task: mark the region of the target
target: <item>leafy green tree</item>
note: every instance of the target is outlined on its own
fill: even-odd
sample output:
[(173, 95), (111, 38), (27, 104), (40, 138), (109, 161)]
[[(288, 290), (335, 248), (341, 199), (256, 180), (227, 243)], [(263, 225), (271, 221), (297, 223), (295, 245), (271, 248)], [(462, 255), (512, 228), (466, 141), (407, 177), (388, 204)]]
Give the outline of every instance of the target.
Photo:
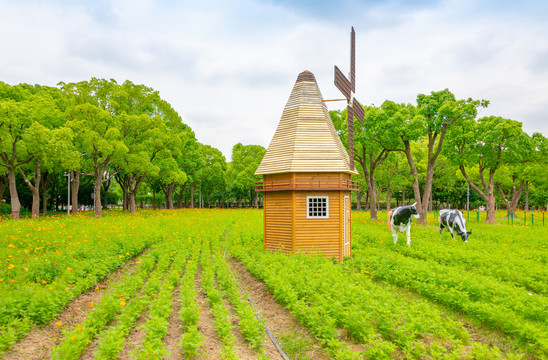
[(228, 182), (230, 190), (236, 199), (249, 199), (250, 203), (254, 200), (257, 207), (258, 205), (258, 197), (255, 191), (255, 183), (261, 181), (261, 177), (253, 175), (255, 172), (266, 152), (265, 148), (259, 145), (244, 145), (239, 143), (233, 146), (232, 155), (232, 161), (228, 168)]
[(194, 198), (195, 186), (199, 184), (201, 177), (201, 172), (205, 165), (205, 157), (203, 151), (203, 145), (197, 141), (192, 131), (189, 128), (180, 134), (181, 140), (181, 153), (177, 158), (180, 168), (184, 171), (187, 176), (187, 182), (185, 183), (185, 187), (181, 187), (181, 190), (179, 194), (179, 206), (182, 206), (183, 195), (184, 195), (186, 185), (189, 185), (190, 199), (190, 208), (194, 208)]
[[(94, 198), (95, 216), (100, 217), (102, 212), (101, 195), (101, 186), (112, 178), (117, 173), (110, 168), (114, 165), (120, 166), (128, 150), (122, 139), (120, 118), (116, 114), (111, 100), (114, 92), (118, 85), (114, 80), (108, 80), (92, 78), (91, 80), (74, 84), (62, 84), (66, 91), (79, 100), (67, 108), (68, 126), (74, 131), (81, 154), (91, 160), (94, 182)], [(82, 98), (86, 102), (81, 102)]]
[[(370, 209), (370, 215), (372, 220), (377, 220), (377, 187), (375, 179), (375, 171), (387, 158), (392, 150), (383, 145), (383, 141), (378, 139), (383, 137), (381, 122), (386, 120), (388, 114), (380, 109), (373, 106), (371, 107), (365, 107), (365, 118), (363, 124), (355, 123), (354, 128), (354, 160), (361, 166), (361, 173), (365, 182), (369, 199)], [(347, 113), (345, 109), (344, 111), (331, 111), (330, 116), (339, 134), (344, 145), (348, 148), (348, 138)]]
[[(52, 129), (60, 125), (62, 115), (53, 96), (54, 91), (52, 88), (22, 84), (13, 86), (0, 82), (0, 165), (6, 169), (11, 202), (12, 218), (18, 219), (21, 206), (17, 190), (16, 179), (16, 172), (20, 170), (35, 197), (39, 199), (39, 184), (41, 176), (41, 163), (47, 155), (47, 151), (41, 148), (48, 139), (39, 137), (41, 130)], [(26, 179), (25, 174), (21, 171), (21, 167), (32, 162), (34, 165), (34, 185)], [(33, 215), (38, 217), (39, 205), (39, 200), (35, 202), (37, 209), (33, 204)], [(44, 132), (42, 136), (48, 136)]]
[(213, 193), (222, 194), (226, 191), (227, 185), (227, 165), (225, 157), (220, 150), (208, 145), (202, 145), (202, 153), (204, 157), (204, 165), (200, 174), (200, 193), (204, 192), (209, 206)]
[[(451, 131), (450, 138), (450, 151), (446, 153), (459, 168), (471, 188), (482, 197), (486, 204), (486, 223), (496, 223), (495, 214), (495, 175), (502, 166), (516, 164), (530, 157), (530, 137), (523, 132), (521, 123), (517, 121), (494, 116), (480, 118), (476, 121), (471, 119), (460, 124)], [(478, 172), (475, 178), (469, 173), (474, 170)]]
[(79, 160), (79, 155), (72, 144), (73, 134), (71, 129), (64, 127), (53, 129), (49, 129), (40, 123), (34, 122), (23, 136), (27, 149), (27, 153), (31, 156), (33, 160), (27, 164), (18, 168), (22, 177), (33, 196), (32, 205), (32, 217), (38, 217), (40, 209), (40, 197), (39, 192), (44, 173), (42, 171), (51, 172), (55, 169), (65, 169), (74, 167)]
[[(407, 158), (411, 173), (413, 177), (413, 190), (418, 212), (420, 216), (419, 223), (426, 224), (428, 204), (431, 194), (435, 166), (443, 147), (446, 134), (449, 128), (462, 122), (475, 119), (478, 107), (488, 105), (488, 101), (484, 100), (480, 101), (469, 98), (465, 100), (457, 100), (450, 90), (446, 89), (438, 92), (433, 92), (429, 95), (421, 94), (417, 95), (417, 106), (413, 117), (405, 119), (396, 126), (393, 134), (399, 137), (403, 146), (399, 150), (404, 152)], [(428, 151), (425, 184), (421, 194), (419, 175), (411, 149), (411, 142), (420, 138), (427, 139)]]
[(157, 179), (157, 183), (159, 183), (165, 195), (166, 201), (166, 209), (173, 209), (173, 197), (174, 189), (178, 186), (182, 185), (187, 181), (187, 177), (185, 173), (180, 168), (178, 163), (171, 155), (163, 157), (158, 163), (159, 169), (159, 175)]
[(379, 188), (386, 193), (386, 198), (387, 210), (391, 209), (392, 196), (397, 191), (404, 189), (412, 184), (412, 180), (409, 173), (409, 170), (406, 159), (401, 153), (395, 152), (391, 152), (388, 158), (378, 167), (378, 175), (376, 179)]
[(164, 118), (165, 109), (169, 107), (159, 96), (158, 92), (143, 85), (136, 85), (127, 80), (113, 93), (112, 100), (115, 111), (121, 122), (121, 128), (122, 140), (128, 149), (128, 152), (117, 168), (117, 173), (115, 177), (123, 192), (123, 209), (136, 213), (136, 198), (139, 186), (146, 176), (154, 177), (158, 175), (160, 169), (154, 161), (161, 151), (163, 158), (171, 155), (168, 151), (178, 144), (177, 138), (172, 136), (173, 131), (168, 125), (168, 119)]
[(534, 133), (529, 143), (525, 143), (524, 147), (522, 151), (529, 155), (525, 159), (516, 164), (503, 165), (495, 177), (495, 185), (510, 214), (514, 215), (524, 189), (526, 190), (525, 209), (528, 210), (529, 204), (529, 198), (528, 194), (529, 184), (539, 178), (540, 174), (542, 179), (547, 179), (541, 175), (546, 172), (543, 168), (547, 166), (548, 158), (547, 140), (541, 133)]

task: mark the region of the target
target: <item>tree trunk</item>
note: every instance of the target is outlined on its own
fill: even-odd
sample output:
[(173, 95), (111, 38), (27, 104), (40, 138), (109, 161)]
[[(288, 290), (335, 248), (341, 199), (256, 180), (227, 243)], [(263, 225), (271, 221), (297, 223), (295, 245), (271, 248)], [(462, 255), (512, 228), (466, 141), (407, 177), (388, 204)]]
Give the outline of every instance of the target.
[(98, 172), (98, 170), (95, 175), (94, 192), (94, 211), (95, 215), (93, 216), (98, 217), (98, 218), (102, 216), (101, 192), (102, 178), (102, 171)]
[[(42, 196), (42, 202), (43, 214), (46, 215), (47, 213), (47, 192), (52, 175), (52, 174), (48, 172), (44, 172), (43, 174), (42, 172), (42, 179), (40, 183), (41, 190)], [(1, 194), (0, 192), (0, 196), (1, 198)]]
[(122, 209), (123, 211), (127, 211), (129, 206), (129, 196), (128, 191), (122, 188), (122, 193), (123, 197), (122, 202)]
[(378, 221), (377, 214), (377, 191), (375, 183), (374, 178), (371, 181), (371, 188), (369, 191), (370, 204), (371, 220), (376, 221)]
[(405, 188), (403, 188), (402, 193), (402, 206), (405, 206)]
[(78, 195), (80, 183), (80, 171), (70, 170), (71, 186), (71, 195), (72, 211), (73, 213), (77, 213), (79, 211), (78, 208), (79, 207), (78, 202)]
[(127, 204), (126, 205), (130, 213), (135, 214), (136, 212), (136, 199), (137, 189), (136, 182), (133, 176), (130, 176), (128, 180), (128, 189), (126, 197)]
[[(526, 212), (529, 211), (529, 182), (526, 182), (525, 197), (525, 210)], [(1, 192), (0, 194), (1, 196)]]
[(166, 200), (166, 208), (169, 209), (173, 209), (173, 190), (175, 186), (175, 184), (170, 184), (168, 185), (162, 186), (162, 188), (165, 194)]
[(10, 200), (12, 215), (12, 219), (19, 219), (20, 215), (20, 211), (21, 205), (19, 200), (16, 185), (15, 167), (8, 167), (8, 184), (10, 192)]
[(19, 168), (18, 168), (27, 186), (32, 194), (32, 218), (38, 218), (40, 210), (40, 197), (39, 193), (41, 176), (41, 164), (39, 160), (37, 160), (36, 167), (34, 175), (34, 184), (30, 181), (27, 178), (23, 171)]
[(520, 198), (522, 193), (525, 181), (521, 179), (519, 189), (516, 189), (516, 178), (514, 178), (514, 184), (512, 188), (512, 197), (510, 201), (504, 193), (500, 184), (501, 183), (497, 183), (496, 186), (498, 191), (505, 203), (509, 213), (509, 215), (515, 216), (515, 212)]
[(432, 210), (433, 203), (432, 205), (433, 201), (433, 189), (430, 193), (430, 197), (428, 205), (428, 211), (431, 212), (432, 212), (433, 208)]
[(361, 199), (363, 195), (363, 191), (361, 189), (357, 191), (356, 204), (357, 210), (360, 211), (361, 209)]
[(464, 176), (469, 185), (479, 194), (486, 203), (486, 223), (492, 224), (496, 224), (495, 211), (494, 183), (494, 179), (495, 169), (489, 169), (489, 182), (486, 184), (483, 179), (483, 167), (480, 162), (479, 168), (479, 172), (480, 178), (484, 188), (483, 192), (470, 178), (467, 174), (464, 166), (460, 164), (459, 168), (461, 172)]

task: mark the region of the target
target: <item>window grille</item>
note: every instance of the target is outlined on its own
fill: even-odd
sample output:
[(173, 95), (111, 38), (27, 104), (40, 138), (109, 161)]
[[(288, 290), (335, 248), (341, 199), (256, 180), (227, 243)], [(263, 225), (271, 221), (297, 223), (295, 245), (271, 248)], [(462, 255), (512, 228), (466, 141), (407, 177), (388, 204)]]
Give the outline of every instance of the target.
[(307, 218), (329, 218), (329, 205), (328, 196), (307, 196)]

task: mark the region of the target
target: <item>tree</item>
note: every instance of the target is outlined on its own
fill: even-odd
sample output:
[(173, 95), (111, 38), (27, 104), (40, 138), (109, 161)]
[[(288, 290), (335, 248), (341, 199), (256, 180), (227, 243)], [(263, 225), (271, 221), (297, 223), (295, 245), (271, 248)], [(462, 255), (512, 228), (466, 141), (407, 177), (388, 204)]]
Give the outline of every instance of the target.
[(169, 154), (169, 156), (162, 157), (158, 164), (160, 169), (159, 174), (157, 181), (160, 185), (165, 195), (166, 199), (166, 209), (173, 209), (173, 196), (174, 190), (178, 185), (182, 185), (187, 181), (187, 177), (185, 173), (180, 169), (178, 164), (176, 160)]
[[(33, 196), (32, 205), (32, 217), (38, 217), (40, 210), (40, 197), (39, 192), (44, 173), (55, 171), (53, 169), (73, 168), (79, 160), (79, 155), (72, 145), (73, 134), (71, 129), (64, 127), (53, 129), (49, 129), (36, 121), (30, 126), (28, 130), (23, 136), (27, 149), (27, 153), (31, 156), (33, 160), (27, 164), (18, 168), (22, 177)], [(41, 191), (46, 191), (43, 187)], [(22, 170), (27, 167), (26, 171)]]
[(239, 143), (233, 146), (232, 155), (232, 161), (229, 166), (227, 171), (229, 187), (231, 192), (235, 197), (237, 199), (249, 199), (250, 203), (255, 199), (255, 205), (258, 206), (258, 197), (255, 191), (255, 183), (261, 181), (261, 177), (253, 175), (255, 172), (266, 152), (265, 148), (259, 145), (244, 145)]
[[(384, 146), (382, 139), (383, 133), (380, 131), (382, 127), (381, 122), (385, 121), (388, 114), (381, 109), (373, 107), (365, 107), (365, 116), (363, 124), (357, 123), (354, 126), (354, 160), (360, 165), (367, 188), (367, 193), (369, 197), (370, 211), (371, 220), (377, 220), (377, 190), (375, 178), (375, 171), (389, 155), (392, 150)], [(331, 111), (330, 116), (340, 136), (343, 143), (348, 149), (348, 136), (347, 115), (346, 110), (342, 111)]]
[(170, 148), (173, 141), (166, 121), (162, 116), (162, 111), (158, 110), (165, 107), (157, 92), (150, 88), (143, 85), (136, 85), (129, 81), (125, 81), (121, 86), (117, 87), (112, 96), (112, 100), (114, 112), (120, 118), (122, 140), (128, 149), (128, 152), (117, 168), (117, 173), (115, 177), (123, 192), (123, 209), (128, 210), (132, 213), (136, 213), (136, 198), (139, 186), (143, 179), (147, 176), (156, 177), (160, 168), (153, 162), (158, 153)]
[[(502, 166), (516, 164), (526, 159), (531, 154), (528, 150), (530, 145), (530, 137), (523, 132), (521, 123), (517, 121), (495, 116), (488, 116), (476, 121), (469, 119), (453, 129), (450, 138), (451, 145), (447, 154), (458, 167), (468, 183), (482, 198), (486, 204), (486, 223), (496, 223), (495, 214), (495, 174)], [(477, 171), (475, 178), (469, 173)]]
[[(194, 196), (195, 186), (200, 182), (200, 172), (205, 165), (205, 158), (202, 149), (202, 145), (196, 139), (193, 132), (189, 128), (180, 132), (179, 135), (181, 139), (181, 151), (177, 159), (179, 166), (185, 173), (187, 177), (187, 181), (185, 185), (188, 184), (190, 189), (190, 208), (194, 208)], [(179, 202), (182, 206), (182, 200), (185, 189), (186, 188), (182, 187), (179, 196)]]
[(392, 195), (397, 191), (402, 190), (411, 185), (412, 181), (410, 178), (406, 158), (400, 153), (392, 152), (379, 168), (379, 176), (376, 178), (379, 183), (379, 188), (386, 192), (387, 211), (391, 209)]
[(78, 139), (80, 150), (84, 157), (91, 159), (94, 181), (94, 198), (95, 216), (100, 217), (102, 212), (101, 195), (101, 185), (109, 180), (116, 174), (109, 166), (114, 165), (120, 165), (128, 150), (122, 140), (120, 119), (115, 113), (111, 101), (114, 89), (118, 86), (114, 80), (108, 80), (92, 78), (89, 82), (81, 82), (77, 84), (66, 84), (64, 87), (74, 91), (79, 99), (85, 99), (85, 103), (77, 103), (67, 108), (68, 123)]
[(529, 142), (524, 144), (522, 151), (528, 155), (520, 163), (502, 166), (495, 178), (495, 185), (510, 214), (514, 215), (523, 191), (525, 188), (526, 194), (525, 210), (528, 211), (529, 201), (529, 184), (536, 179), (544, 172), (542, 168), (545, 167), (548, 158), (547, 139), (539, 133), (534, 133)]
[[(21, 206), (18, 195), (15, 175), (21, 166), (36, 160), (36, 156), (41, 150), (37, 148), (37, 144), (31, 141), (37, 138), (29, 134), (38, 130), (34, 123), (51, 123), (60, 118), (59, 111), (51, 94), (52, 92), (48, 88), (24, 84), (13, 86), (0, 82), (0, 165), (7, 170), (8, 184), (10, 191), (10, 199), (13, 218), (18, 220)], [(37, 161), (37, 172), (35, 172), (35, 185), (31, 186), (34, 196), (38, 196), (40, 176), (40, 161)], [(37, 211), (32, 214), (38, 216)], [(26, 144), (26, 140), (32, 143)]]
[[(480, 101), (469, 98), (465, 100), (456, 100), (455, 96), (447, 89), (437, 92), (433, 92), (429, 95), (421, 94), (417, 95), (417, 105), (415, 115), (398, 134), (404, 146), (400, 150), (404, 152), (407, 158), (411, 173), (414, 179), (413, 184), (413, 190), (418, 211), (420, 216), (419, 223), (426, 224), (428, 204), (431, 195), (435, 164), (443, 148), (446, 133), (449, 128), (462, 122), (475, 119), (478, 107), (485, 107), (489, 104), (487, 100)], [(428, 150), (426, 174), (424, 189), (421, 195), (419, 183), (419, 175), (411, 150), (411, 141), (421, 137), (428, 138)]]
[(212, 193), (221, 194), (225, 192), (227, 185), (227, 177), (226, 173), (227, 169), (227, 164), (224, 156), (221, 151), (208, 145), (202, 145), (202, 153), (204, 157), (204, 165), (200, 174), (200, 193), (204, 192), (208, 203), (211, 201)]

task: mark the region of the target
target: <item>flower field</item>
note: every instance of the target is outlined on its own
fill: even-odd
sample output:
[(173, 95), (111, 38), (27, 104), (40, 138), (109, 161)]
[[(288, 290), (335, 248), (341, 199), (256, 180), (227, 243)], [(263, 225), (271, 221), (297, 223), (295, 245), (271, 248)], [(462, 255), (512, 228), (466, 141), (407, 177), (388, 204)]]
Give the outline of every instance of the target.
[[(281, 359), (262, 327), (267, 325), (290, 359), (428, 359), (542, 359), (548, 357), (548, 227), (502, 222), (499, 226), (471, 223), (473, 232), (468, 243), (452, 240), (448, 232), (439, 235), (433, 217), (428, 227), (413, 226), (411, 248), (406, 246), (403, 235), (395, 246), (385, 222), (371, 223), (368, 213), (352, 213), (353, 256), (340, 264), (321, 256), (300, 255), (290, 256), (262, 251), (263, 212), (255, 210), (177, 210), (173, 211), (145, 211), (132, 215), (112, 211), (99, 220), (86, 214), (30, 220), (0, 222), (0, 355), (7, 359), (30, 358), (75, 359), (151, 359), (187, 358), (210, 359)], [(277, 327), (270, 310), (259, 305), (265, 296), (282, 305), (290, 318), (308, 338), (307, 346), (316, 348), (315, 352), (291, 352), (292, 344), (287, 341), (289, 330)], [(248, 296), (243, 280), (247, 275), (268, 288), (261, 296)], [(35, 338), (49, 339), (36, 348)]]

